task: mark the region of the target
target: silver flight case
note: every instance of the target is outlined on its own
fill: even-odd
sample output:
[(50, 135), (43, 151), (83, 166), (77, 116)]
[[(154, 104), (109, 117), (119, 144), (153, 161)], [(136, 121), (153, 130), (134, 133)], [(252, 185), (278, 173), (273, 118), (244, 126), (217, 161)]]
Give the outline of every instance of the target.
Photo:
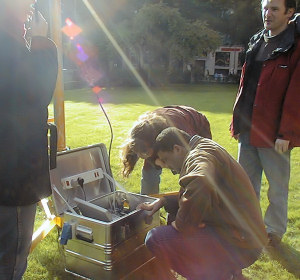
[(130, 279), (126, 277), (147, 262), (151, 261), (152, 256), (144, 244), (144, 239), (148, 231), (154, 227), (159, 226), (160, 221), (158, 212), (150, 219), (146, 212), (142, 210), (136, 210), (136, 206), (143, 202), (154, 202), (157, 198), (126, 192), (113, 180), (109, 166), (106, 148), (104, 143), (63, 152), (57, 154), (57, 167), (51, 171), (51, 180), (54, 204), (56, 212), (65, 220), (61, 239), (66, 238), (64, 248), (66, 263), (66, 271), (84, 279), (94, 279), (109, 280)]

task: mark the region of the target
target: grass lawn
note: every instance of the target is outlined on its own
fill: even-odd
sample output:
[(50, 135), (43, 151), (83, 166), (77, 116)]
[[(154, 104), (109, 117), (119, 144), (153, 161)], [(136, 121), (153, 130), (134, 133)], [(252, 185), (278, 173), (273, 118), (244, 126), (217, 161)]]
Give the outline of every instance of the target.
[[(120, 147), (126, 138), (128, 131), (140, 114), (160, 106), (174, 104), (189, 105), (204, 113), (210, 122), (214, 140), (224, 147), (236, 158), (237, 154), (237, 142), (230, 137), (228, 129), (231, 118), (232, 107), (237, 89), (237, 85), (180, 85), (178, 86), (154, 89), (152, 96), (141, 88), (113, 89), (108, 89), (100, 95), (104, 106), (113, 126), (114, 138), (111, 154), (111, 165), (114, 176), (128, 191), (139, 192), (141, 162), (128, 180), (124, 180), (121, 176), (121, 162), (119, 158)], [(265, 254), (254, 264), (249, 268), (244, 270), (244, 275), (250, 279), (259, 280), (263, 279), (270, 280), (285, 280), (300, 279), (300, 171), (300, 149), (294, 149), (292, 153), (292, 166), (289, 199), (289, 219), (288, 230), (283, 239), (284, 244), (278, 251)], [(65, 92), (66, 143), (69, 148), (74, 148), (102, 142), (108, 147), (110, 140), (110, 131), (106, 120), (97, 102), (96, 96), (88, 89), (69, 91)], [(37, 247), (29, 257), (29, 265), (23, 280), (54, 279), (60, 280), (75, 279), (64, 272), (64, 258), (60, 247), (57, 241), (58, 237), (57, 231), (53, 230)], [(168, 170), (164, 170), (162, 175), (161, 192), (178, 190), (177, 176), (172, 175)], [(262, 189), (262, 198), (261, 203), (263, 212), (265, 211), (267, 198), (266, 193), (268, 186), (264, 178)], [(36, 225), (40, 223), (43, 218), (43, 213), (39, 210), (36, 221)], [(50, 115), (53, 114), (50, 107)]]

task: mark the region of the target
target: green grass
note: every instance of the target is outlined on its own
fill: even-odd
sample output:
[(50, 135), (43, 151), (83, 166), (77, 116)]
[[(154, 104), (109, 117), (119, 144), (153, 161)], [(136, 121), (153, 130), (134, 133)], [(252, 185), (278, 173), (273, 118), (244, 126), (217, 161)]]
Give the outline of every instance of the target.
[[(101, 96), (105, 108), (113, 126), (114, 138), (111, 154), (111, 162), (113, 175), (128, 191), (139, 192), (141, 161), (129, 179), (125, 181), (121, 176), (121, 162), (119, 158), (120, 147), (126, 138), (129, 130), (139, 115), (147, 111), (152, 110), (159, 106), (174, 104), (180, 104), (192, 106), (205, 114), (210, 122), (214, 140), (224, 147), (236, 158), (237, 152), (237, 142), (230, 137), (228, 129), (231, 118), (232, 108), (237, 88), (235, 85), (182, 85), (178, 86), (154, 89), (152, 98), (142, 88), (112, 89), (107, 89)], [(288, 230), (283, 240), (284, 245), (279, 252), (271, 252), (271, 254), (265, 254), (254, 264), (249, 268), (244, 270), (244, 274), (250, 279), (259, 280), (263, 279), (270, 280), (300, 279), (300, 208), (299, 204), (300, 198), (300, 154), (299, 149), (294, 149), (292, 153), (292, 164), (289, 199), (289, 219)], [(74, 148), (102, 142), (108, 147), (110, 139), (110, 131), (105, 118), (97, 102), (96, 96), (89, 90), (80, 90), (65, 92), (66, 142), (68, 147)], [(64, 259), (57, 241), (58, 232), (54, 231), (41, 242), (30, 256), (28, 269), (24, 277), (25, 280), (40, 279), (74, 279), (64, 272)], [(173, 176), (168, 170), (164, 170), (162, 175), (161, 192), (178, 190), (177, 176)], [(262, 189), (262, 199), (261, 204), (264, 213), (267, 202), (266, 193), (268, 186), (264, 178)], [(37, 218), (37, 225), (43, 217), (43, 213), (39, 210)]]

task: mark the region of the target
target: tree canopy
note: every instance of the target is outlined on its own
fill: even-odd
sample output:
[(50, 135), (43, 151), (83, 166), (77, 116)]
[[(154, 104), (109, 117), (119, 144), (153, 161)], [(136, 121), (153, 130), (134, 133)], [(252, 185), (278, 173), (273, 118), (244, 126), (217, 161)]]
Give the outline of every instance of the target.
[[(109, 0), (89, 0), (91, 4), (113, 37), (124, 52), (132, 61), (139, 70), (147, 68), (154, 72), (154, 67), (161, 70), (165, 74), (171, 72), (176, 68), (189, 64), (194, 58), (215, 49), (221, 45), (242, 45), (246, 48), (250, 37), (262, 27), (260, 7), (261, 0)], [(110, 68), (109, 64), (118, 65), (123, 63), (121, 58), (108, 39), (106, 35), (95, 22), (81, 0), (62, 0), (63, 5), (64, 17), (71, 17), (83, 30), (83, 36), (98, 47), (98, 56), (105, 73)]]

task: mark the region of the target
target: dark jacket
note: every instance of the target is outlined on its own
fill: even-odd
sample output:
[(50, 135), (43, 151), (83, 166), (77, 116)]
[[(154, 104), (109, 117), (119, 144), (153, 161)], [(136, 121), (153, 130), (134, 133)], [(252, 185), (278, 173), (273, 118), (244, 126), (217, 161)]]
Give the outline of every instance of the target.
[[(253, 146), (260, 147), (273, 147), (276, 139), (278, 138), (290, 141), (290, 148), (300, 145), (300, 82), (300, 16), (288, 25), (288, 29), (285, 33), (278, 48), (272, 54), (263, 64), (257, 88), (253, 107), (250, 134), (250, 142)], [(243, 117), (243, 107), (244, 97), (247, 90), (249, 75), (256, 54), (262, 42), (265, 29), (252, 37), (246, 56), (246, 60), (242, 70), (240, 85), (234, 107), (233, 112), (233, 121), (231, 127), (231, 134), (235, 135), (241, 132), (240, 122)]]
[(255, 249), (262, 248), (266, 242), (266, 233), (264, 224), (261, 213), (260, 206), (250, 181), (247, 175), (241, 166), (220, 146), (212, 140), (196, 136), (191, 139), (190, 144), (191, 151), (187, 154), (180, 173), (179, 183), (181, 187), (179, 194), (179, 207), (175, 221), (177, 227), (179, 231), (187, 233), (198, 227), (202, 223), (213, 228), (223, 240), (232, 245), (241, 248)]
[(0, 130), (0, 147), (1, 151), (0, 162), (0, 205), (16, 206), (32, 204), (51, 194), (48, 160), (47, 126), (48, 112), (47, 107), (51, 101), (56, 82), (57, 74), (57, 55), (55, 43), (43, 37), (33, 37), (31, 49), (29, 51), (25, 45), (15, 40), (10, 36), (1, 32), (0, 37)]

